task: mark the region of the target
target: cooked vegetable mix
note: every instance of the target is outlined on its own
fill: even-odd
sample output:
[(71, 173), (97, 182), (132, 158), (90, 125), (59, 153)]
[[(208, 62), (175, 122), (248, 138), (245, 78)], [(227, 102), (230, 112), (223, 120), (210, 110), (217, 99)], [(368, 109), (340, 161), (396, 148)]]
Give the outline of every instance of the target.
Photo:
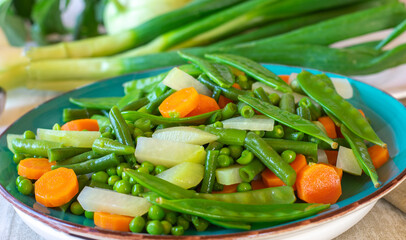
[[(93, 219), (96, 226), (112, 230), (180, 235), (190, 228), (204, 232), (211, 224), (226, 228), (250, 229), (253, 222), (281, 223), (317, 214), (340, 200), (342, 172), (359, 175), (364, 171), (371, 179), (375, 187), (379, 187), (378, 176), (374, 166), (380, 166), (389, 159), (385, 143), (381, 142), (364, 116), (325, 82), (332, 81), (325, 75), (314, 75), (305, 71), (297, 75), (294, 82), (304, 91), (295, 102), (294, 89), (286, 81), (290, 76), (278, 76), (253, 60), (229, 54), (209, 54), (205, 59), (189, 54), (179, 53), (196, 65), (198, 75), (189, 75), (180, 68), (175, 69), (181, 83), (174, 83), (170, 72), (167, 79), (163, 76), (127, 83), (129, 90), (124, 98), (71, 99), (72, 103), (86, 108), (82, 111), (64, 110), (65, 122), (62, 128), (38, 129), (36, 137), (32, 131), (8, 136), (9, 147), (18, 166), (17, 188), (22, 194), (31, 195), (35, 180), (35, 195), (38, 202), (49, 207), (58, 207)], [(132, 110), (120, 107), (137, 101)], [(273, 90), (281, 91), (281, 97), (276, 100)], [(257, 83), (266, 84), (265, 88), (253, 86)], [(212, 97), (210, 91), (217, 92), (217, 99)], [(352, 153), (351, 161), (342, 158)], [(295, 203), (298, 198), (306, 203)], [(85, 174), (91, 174), (90, 181)]]

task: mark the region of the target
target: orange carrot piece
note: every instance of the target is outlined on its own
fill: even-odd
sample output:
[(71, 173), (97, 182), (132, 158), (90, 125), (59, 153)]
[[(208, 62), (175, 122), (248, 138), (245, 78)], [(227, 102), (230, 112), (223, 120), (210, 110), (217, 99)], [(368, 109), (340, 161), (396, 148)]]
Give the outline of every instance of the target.
[(340, 180), (342, 179), (343, 171), (342, 169), (330, 164), (324, 163), (319, 163), (321, 164), (325, 164), (325, 165), (333, 167), (335, 171), (336, 171), (340, 178)]
[(333, 165), (334, 167), (336, 164), (338, 155), (338, 151), (336, 150), (325, 150), (325, 154), (326, 153), (329, 164)]
[(371, 158), (373, 164), (376, 169), (380, 168), (382, 165), (386, 163), (389, 159), (390, 158), (388, 149), (386, 148), (384, 148), (378, 145), (375, 145), (368, 148), (368, 152)]
[(223, 193), (232, 193), (237, 192), (237, 188), (238, 184), (234, 184), (230, 185), (224, 185), (224, 187), (222, 191), (215, 191), (211, 192), (214, 194)]
[(67, 203), (77, 194), (79, 190), (79, 186), (76, 174), (72, 169), (64, 168), (62, 167), (57, 169), (50, 171), (44, 174), (36, 181), (35, 186), (35, 197), (37, 202), (47, 207), (56, 207), (61, 206)]
[(235, 83), (231, 86), (234, 88), (241, 90), (241, 88), (239, 84), (237, 83)]
[(168, 97), (163, 101), (159, 107), (159, 110), (162, 116), (167, 118), (174, 117), (178, 117), (182, 118), (184, 117), (197, 107), (199, 100), (199, 95), (197, 91), (192, 87), (188, 87), (190, 88), (185, 88), (178, 91), (174, 93)]
[(278, 77), (282, 79), (282, 80), (288, 84), (289, 84), (289, 81), (290, 75), (278, 75)]
[(130, 231), (129, 226), (130, 222), (132, 221), (133, 217), (126, 216), (120, 215), (101, 212), (94, 212), (94, 224), (99, 227), (105, 229), (117, 231), (127, 232)]
[(257, 190), (269, 187), (261, 180), (263, 179), (258, 179), (256, 180), (251, 181), (251, 186), (253, 190)]
[(240, 75), (245, 76), (245, 72), (242, 71), (236, 68), (229, 66), (230, 69), (233, 74), (233, 75), (240, 76)]
[(218, 102), (219, 107), (222, 109), (229, 103), (233, 102), (233, 101), (227, 98), (222, 95), (220, 95)]
[(51, 171), (51, 167), (56, 163), (54, 162), (49, 162), (49, 160), (45, 158), (28, 158), (21, 161), (20, 162), (18, 168), (18, 174), (29, 179), (33, 179), (36, 180), (40, 178), (41, 176), (47, 172)]
[(327, 133), (328, 137), (333, 138), (337, 138), (336, 126), (335, 125), (331, 118), (327, 116), (323, 116), (323, 117), (318, 118), (318, 120), (324, 127)]
[(76, 119), (78, 120), (73, 120), (66, 123), (61, 127), (61, 130), (70, 131), (80, 131), (84, 130), (91, 131), (99, 131), (99, 126), (97, 120), (93, 119)]
[(334, 204), (342, 194), (341, 181), (339, 175), (334, 168), (325, 164), (314, 164), (308, 166), (303, 169), (298, 173), (297, 178), (296, 184), (298, 197), (304, 201), (310, 203), (315, 203)]
[(221, 109), (220, 108), (216, 101), (212, 98), (205, 95), (199, 94), (199, 101), (197, 107), (190, 112), (190, 113), (186, 115), (186, 117), (190, 117), (206, 113), (211, 112), (217, 110)]
[(358, 109), (358, 110), (365, 119), (366, 117), (366, 116), (364, 112), (360, 109)]
[[(262, 179), (264, 183), (267, 187), (274, 187), (287, 185), (284, 182), (278, 178), (271, 170), (267, 169), (261, 173)], [(295, 159), (290, 165), (295, 171), (296, 173), (300, 172), (303, 168), (307, 166), (307, 164), (306, 157), (302, 154), (297, 154)], [(295, 184), (293, 187), (295, 188)]]

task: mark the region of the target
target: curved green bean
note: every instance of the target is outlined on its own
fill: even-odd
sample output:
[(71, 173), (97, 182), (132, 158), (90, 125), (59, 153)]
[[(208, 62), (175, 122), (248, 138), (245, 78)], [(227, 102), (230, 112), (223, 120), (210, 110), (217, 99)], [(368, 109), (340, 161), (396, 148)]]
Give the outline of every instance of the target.
[(256, 176), (264, 170), (265, 168), (264, 164), (262, 164), (262, 162), (256, 159), (254, 159), (248, 164), (244, 166), (239, 169), (239, 174), (241, 178), (244, 182), (251, 182), (255, 177)]
[(108, 168), (117, 166), (120, 162), (116, 155), (113, 153), (110, 154), (96, 159), (91, 159), (84, 162), (66, 165), (54, 165), (53, 164), (52, 169), (56, 169), (62, 167), (68, 168), (73, 170), (77, 175), (87, 174), (90, 173), (104, 170)]
[(205, 166), (204, 176), (201, 185), (200, 192), (203, 193), (210, 193), (213, 189), (214, 182), (216, 181), (216, 177), (215, 172), (217, 165), (216, 161), (219, 154), (219, 150), (209, 150), (207, 152)]
[(218, 110), (191, 117), (179, 118), (165, 118), (160, 116), (156, 116), (151, 114), (134, 111), (128, 111), (122, 112), (122, 116), (123, 116), (125, 120), (134, 121), (140, 118), (142, 118), (149, 119), (152, 123), (156, 125), (163, 124), (172, 124), (176, 125), (189, 124), (196, 124), (194, 125), (200, 124), (210, 117), (218, 112), (221, 112), (221, 110)]
[(243, 130), (233, 129), (218, 128), (207, 126), (204, 129), (205, 131), (215, 135), (219, 137), (218, 142), (229, 145), (235, 145), (240, 146), (244, 145), (245, 138), (247, 133)]
[(60, 162), (72, 157), (76, 156), (85, 152), (87, 152), (91, 150), (90, 148), (70, 147), (63, 147), (61, 148), (52, 148), (48, 149), (48, 157), (49, 161), (54, 162), (52, 161)]
[(108, 155), (106, 154), (114, 153), (117, 155), (123, 155), (134, 154), (135, 150), (135, 148), (119, 142), (108, 138), (104, 138), (100, 137), (100, 138), (95, 139), (94, 143), (93, 141), (92, 149), (95, 153), (103, 155)]
[(317, 155), (318, 145), (317, 143), (301, 141), (297, 141), (282, 139), (264, 138), (264, 139), (276, 152), (281, 153), (287, 150), (291, 150), (295, 152), (295, 153), (299, 153), (307, 156), (311, 156), (317, 159)]
[(91, 150), (92, 151), (85, 152), (81, 154), (77, 155), (62, 161), (58, 162), (57, 161), (57, 165), (67, 165), (84, 162), (85, 161), (103, 156), (103, 155), (96, 153)]
[(14, 152), (27, 154), (35, 156), (48, 157), (48, 150), (52, 148), (60, 148), (64, 145), (61, 143), (53, 142), (45, 140), (25, 139), (24, 139), (17, 138), (12, 141), (12, 148), (16, 151)]
[(281, 109), (285, 111), (289, 112), (293, 114), (295, 113), (295, 102), (294, 97), (292, 93), (286, 93), (282, 94), (279, 104), (280, 109)]
[(216, 89), (220, 89), (223, 95), (228, 98), (234, 101), (238, 101), (238, 96), (241, 95), (247, 95), (251, 96), (253, 95), (252, 92), (248, 91), (241, 90), (231, 87), (222, 87), (215, 84), (206, 74), (203, 74), (199, 76), (197, 80), (213, 91)]

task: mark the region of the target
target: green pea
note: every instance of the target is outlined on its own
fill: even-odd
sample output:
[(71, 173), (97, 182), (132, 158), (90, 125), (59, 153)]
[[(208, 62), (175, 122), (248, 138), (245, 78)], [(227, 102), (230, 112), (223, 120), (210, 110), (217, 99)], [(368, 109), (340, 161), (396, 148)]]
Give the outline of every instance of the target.
[(101, 134), (101, 137), (105, 138), (114, 139), (115, 138), (113, 134), (110, 132), (105, 132)]
[(52, 130), (61, 130), (61, 126), (57, 123), (55, 123), (52, 128)]
[(230, 154), (230, 149), (226, 147), (224, 147), (220, 149), (220, 155), (225, 155), (229, 156)]
[(112, 168), (108, 168), (106, 171), (109, 176), (117, 175), (117, 168), (115, 167), (110, 167)]
[(22, 180), (26, 179), (26, 178), (22, 176), (18, 176), (16, 179), (16, 186), (18, 186), (18, 185)]
[(107, 183), (109, 184), (107, 185), (114, 186), (117, 181), (121, 180), (121, 177), (120, 177), (116, 175), (113, 175), (109, 177)]
[(216, 181), (213, 185), (213, 191), (222, 191), (224, 189), (224, 185), (217, 182)]
[(142, 136), (144, 136), (144, 132), (140, 129), (139, 128), (135, 128), (133, 134), (135, 139), (136, 138)]
[(129, 183), (132, 185), (138, 184), (137, 183), (137, 182), (134, 178), (130, 177), (129, 179)]
[(94, 212), (86, 211), (84, 211), (84, 216), (88, 219), (93, 219), (94, 217)]
[(70, 206), (70, 211), (75, 215), (82, 215), (84, 213), (84, 209), (83, 208), (78, 201), (73, 202)]
[(241, 183), (237, 185), (237, 192), (244, 192), (252, 190), (252, 188), (250, 184), (251, 183), (247, 183), (243, 182), (245, 183)]
[(177, 218), (178, 214), (175, 212), (169, 211), (171, 212), (167, 212), (165, 218), (165, 220), (172, 224), (172, 225), (176, 224), (177, 220)]
[(91, 179), (98, 182), (107, 183), (107, 182), (109, 178), (109, 176), (106, 172), (102, 171), (98, 171), (100, 172), (93, 173), (91, 177)]
[(129, 225), (129, 228), (131, 232), (140, 233), (144, 229), (145, 225), (145, 220), (142, 216), (138, 216), (131, 220), (131, 221)]
[(117, 175), (121, 177), (122, 173), (125, 168), (129, 168), (131, 167), (129, 163), (123, 162), (125, 163), (120, 163), (117, 167), (116, 172), (117, 170)]
[(155, 168), (155, 174), (159, 174), (164, 171), (168, 169), (168, 168), (162, 165), (157, 165)]
[(29, 130), (26, 130), (23, 134), (23, 138), (26, 139), (34, 139), (36, 138), (35, 133)]
[(242, 146), (232, 145), (231, 144), (228, 148), (230, 149), (230, 156), (234, 159), (236, 159), (240, 157), (242, 153), (243, 149)]
[(21, 160), (25, 159), (25, 155), (20, 153), (15, 153), (13, 156), (13, 161), (17, 164), (19, 164)]
[(121, 177), (122, 179), (128, 181), (129, 182), (130, 177), (127, 172), (122, 172)]
[(28, 195), (32, 193), (33, 189), (33, 185), (31, 181), (32, 180), (27, 179), (23, 179), (18, 183), (17, 188), (19, 192), (25, 195)]
[(157, 205), (152, 205), (149, 209), (148, 213), (148, 217), (153, 220), (161, 220), (165, 217), (165, 213), (163, 208)]
[(243, 165), (249, 164), (254, 158), (254, 154), (248, 150), (244, 150), (241, 155), (240, 158), (237, 159), (236, 162)]
[(119, 193), (128, 194), (131, 192), (132, 188), (131, 184), (128, 181), (124, 180), (120, 180), (118, 181), (117, 181), (114, 185), (113, 189)]
[(146, 167), (141, 167), (136, 170), (139, 172), (149, 174), (150, 173), (148, 168)]
[(184, 217), (187, 221), (191, 222), (192, 220), (192, 216), (189, 214), (182, 213), (182, 217)]
[(137, 183), (138, 184), (134, 184), (132, 187), (132, 189), (131, 194), (135, 196), (137, 196), (144, 192), (144, 187), (141, 185)]
[(164, 228), (161, 222), (157, 220), (153, 220), (148, 223), (147, 224), (146, 229), (149, 234), (154, 235), (160, 235), (164, 232)]
[(145, 161), (141, 163), (141, 167), (145, 167), (148, 168), (149, 173), (153, 172), (153, 171), (155, 167), (152, 163), (148, 161)]
[(171, 232), (172, 224), (165, 220), (161, 221), (161, 223), (163, 227), (163, 234), (167, 235), (168, 234)]
[(184, 230), (187, 230), (188, 229), (190, 225), (189, 221), (188, 221), (182, 216), (178, 216), (177, 221), (177, 225), (182, 226)]
[(221, 128), (223, 127), (223, 123), (219, 121), (216, 121), (213, 125), (214, 127)]
[(171, 234), (175, 236), (179, 236), (183, 235), (185, 230), (184, 229), (182, 226), (175, 226), (171, 228)]
[(288, 163), (290, 163), (294, 161), (296, 157), (296, 153), (294, 151), (290, 150), (287, 150), (283, 151), (281, 155), (282, 159), (283, 159)]
[(200, 218), (196, 216), (192, 216), (192, 222), (198, 232), (200, 232), (204, 231), (208, 228), (209, 224), (209, 222), (207, 220)]
[(226, 155), (221, 155), (223, 154), (219, 155), (217, 159), (217, 163), (219, 167), (226, 167), (230, 166), (233, 162), (233, 160), (230, 156)]

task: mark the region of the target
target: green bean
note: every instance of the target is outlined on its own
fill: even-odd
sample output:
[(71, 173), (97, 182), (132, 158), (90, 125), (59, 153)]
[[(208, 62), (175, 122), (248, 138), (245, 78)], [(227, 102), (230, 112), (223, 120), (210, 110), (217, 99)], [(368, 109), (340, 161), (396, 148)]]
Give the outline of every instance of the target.
[(277, 90), (284, 92), (290, 92), (292, 91), (288, 85), (281, 79), (275, 74), (264, 67), (258, 63), (248, 58), (235, 55), (227, 54), (206, 54), (205, 57), (218, 62), (227, 64), (236, 68), (244, 72), (248, 75), (261, 82)]
[(92, 159), (101, 157), (103, 155), (93, 152), (94, 151), (89, 151), (72, 157), (60, 162), (57, 162), (57, 165), (68, 165), (72, 164), (79, 163)]
[(252, 92), (248, 91), (241, 90), (231, 87), (223, 87), (219, 86), (212, 82), (212, 80), (205, 74), (203, 74), (199, 76), (197, 80), (203, 84), (211, 90), (214, 91), (214, 89), (220, 89), (223, 95), (231, 100), (236, 101), (238, 101), (238, 96), (241, 95), (252, 95)]
[(364, 142), (362, 138), (359, 137), (352, 132), (345, 126), (341, 126), (341, 131), (343, 135), (350, 145), (356, 158), (358, 163), (363, 170), (371, 179), (375, 187), (376, 188), (377, 188), (381, 185), (378, 180), (378, 176), (369, 154), (368, 151), (367, 147)]
[(35, 156), (48, 157), (48, 149), (55, 148), (61, 148), (63, 144), (61, 143), (53, 142), (45, 140), (25, 139), (15, 138), (17, 139), (13, 139), (12, 143), (12, 147), (16, 153), (22, 153), (31, 155)]
[(135, 111), (148, 104), (149, 102), (148, 98), (144, 97), (139, 99), (131, 101), (130, 101), (121, 107), (120, 106), (120, 111)]
[(264, 138), (264, 139), (276, 152), (281, 153), (287, 150), (291, 150), (297, 153), (303, 154), (303, 155), (315, 157), (317, 160), (317, 154), (318, 146), (317, 144), (312, 142), (298, 141), (288, 140), (282, 139)]
[(210, 96), (214, 99), (215, 99), (216, 102), (218, 102), (221, 94), (221, 89), (217, 88), (216, 87), (213, 91), (212, 96)]
[(307, 134), (318, 138), (329, 143), (335, 150), (339, 145), (332, 140), (318, 127), (313, 123), (307, 120), (303, 119), (299, 116), (282, 110), (279, 108), (267, 103), (265, 103), (255, 98), (246, 96), (239, 96), (240, 100), (246, 103), (258, 111), (271, 118), (292, 128)]
[(281, 97), (279, 104), (280, 109), (291, 113), (295, 113), (295, 103), (293, 94), (289, 93), (284, 93)]
[(52, 166), (52, 169), (56, 169), (60, 167), (63, 167), (71, 169), (78, 175), (80, 175), (95, 172), (104, 170), (111, 167), (117, 166), (120, 162), (120, 161), (114, 153), (95, 159), (91, 159), (84, 162), (66, 165), (56, 165)]
[(195, 56), (194, 55), (182, 52), (178, 52), (179, 55), (183, 58), (199, 66), (200, 69), (206, 74), (217, 84), (221, 87), (223, 87), (230, 88), (233, 84), (235, 80), (234, 77), (228, 67), (218, 64), (214, 64), (202, 58)]
[(94, 115), (90, 118), (93, 119), (97, 120), (99, 127), (100, 130), (105, 129), (105, 128), (110, 127), (110, 123), (108, 117), (100, 115)]
[(52, 148), (48, 149), (48, 157), (49, 161), (53, 161), (60, 162), (72, 157), (76, 156), (85, 152), (87, 152), (91, 150), (90, 148), (69, 147), (68, 147), (64, 147), (60, 148)]
[(250, 118), (254, 116), (255, 114), (254, 110), (248, 105), (242, 102), (239, 102), (237, 105), (238, 111), (242, 117), (243, 116), (245, 118)]
[(208, 143), (210, 144), (206, 147), (206, 151), (215, 150), (219, 150), (225, 145), (219, 142), (215, 141), (216, 142)]
[(222, 112), (222, 120), (225, 120), (230, 118), (233, 117), (238, 110), (237, 105), (234, 103), (231, 102), (229, 103), (223, 108), (221, 112)]
[(93, 109), (76, 109), (65, 108), (63, 111), (62, 118), (63, 122), (68, 122), (74, 120), (81, 119), (85, 119), (90, 118), (94, 115), (97, 114), (101, 114), (101, 111)]
[(70, 98), (69, 101), (74, 104), (80, 107), (85, 108), (103, 110), (108, 110), (112, 107), (117, 104), (117, 102), (122, 98), (120, 97), (101, 97), (99, 98)]
[(115, 153), (117, 155), (123, 155), (134, 154), (135, 151), (134, 147), (123, 144), (115, 140), (114, 140), (107, 138), (98, 138), (93, 142), (92, 149), (94, 152), (102, 155), (106, 155), (111, 153)]
[(265, 167), (262, 163), (262, 162), (256, 159), (255, 159), (248, 164), (244, 166), (239, 169), (239, 174), (241, 178), (244, 182), (250, 182), (260, 173), (265, 169)]
[(296, 114), (304, 119), (311, 121), (313, 120), (311, 119), (315, 119), (312, 116), (310, 111), (308, 107), (299, 105), (296, 109)]
[(301, 88), (296, 78), (294, 79), (290, 82), (290, 85), (293, 91), (301, 94), (305, 94)]
[[(131, 147), (135, 147), (130, 130), (129, 130), (128, 126), (120, 112), (120, 111), (117, 106), (113, 106), (110, 111), (109, 116), (110, 122), (112, 126), (116, 136), (117, 140), (121, 143), (127, 145)], [(130, 155), (126, 155), (125, 158), (130, 162), (135, 163), (136, 161), (135, 156), (131, 154)]]
[[(331, 146), (323, 142), (316, 138), (310, 137), (309, 136), (309, 141), (314, 143), (318, 144), (318, 148), (320, 149), (327, 150), (332, 150)], [(350, 146), (347, 140), (343, 138), (335, 138), (337, 139), (332, 139), (340, 145), (338, 146), (343, 146), (349, 148), (350, 148)]]
[(306, 107), (310, 110), (311, 116), (313, 121), (316, 121), (322, 114), (322, 110), (320, 106), (319, 105), (317, 106), (307, 97), (303, 97), (303, 98), (299, 100), (299, 106)]
[(284, 134), (284, 130), (283, 126), (279, 125), (275, 125), (272, 131), (266, 131), (264, 137), (271, 138), (283, 138), (285, 133)]
[(279, 94), (275, 93), (272, 93), (268, 95), (269, 100), (272, 105), (278, 106), (280, 102), (281, 98), (280, 98)]
[(102, 182), (97, 181), (92, 179), (89, 184), (89, 186), (94, 188), (97, 187), (95, 188), (100, 188), (104, 189), (113, 190), (113, 186)]
[(253, 91), (255, 96), (261, 100), (265, 102), (271, 103), (271, 102), (268, 95), (267, 94), (262, 87), (258, 87), (260, 88), (257, 88)]
[(253, 153), (248, 150), (244, 150), (243, 152), (242, 150), (241, 156), (235, 161), (238, 163), (244, 165), (251, 163), (254, 158), (254, 157)]
[(151, 101), (146, 105), (140, 111), (148, 113), (153, 113), (157, 112), (159, 106), (164, 100), (175, 92), (176, 92), (175, 90), (171, 89), (169, 90), (168, 90), (163, 94)]
[(296, 173), (290, 165), (286, 163), (272, 147), (266, 143), (266, 141), (257, 135), (253, 133), (247, 133), (244, 146), (252, 152), (253, 152), (256, 157), (266, 166), (280, 178), (286, 185), (291, 186), (295, 183), (296, 177)]
[(209, 118), (214, 114), (221, 111), (222, 110), (217, 110), (211, 112), (191, 117), (179, 118), (165, 118), (160, 116), (156, 116), (151, 114), (134, 111), (126, 111), (122, 113), (123, 117), (127, 120), (134, 121), (140, 118), (142, 118), (149, 119), (152, 123), (156, 125), (163, 124), (182, 125), (187, 124), (199, 124), (203, 121)]
[(134, 123), (134, 125), (135, 127), (143, 132), (147, 132), (151, 131), (151, 124), (152, 126), (151, 120), (143, 118), (141, 118), (137, 119)]
[(297, 131), (293, 132), (285, 133), (284, 138), (284, 139), (296, 141), (302, 141), (304, 138), (304, 133), (302, 132)]
[(147, 97), (151, 102), (158, 98), (162, 95), (169, 90), (169, 87), (162, 83), (162, 82), (158, 84), (153, 88), (153, 89), (147, 96)]
[(228, 203), (217, 201), (202, 199), (193, 199), (169, 200), (159, 197), (153, 202), (167, 209), (180, 212), (198, 216), (204, 218), (208, 218), (225, 221), (229, 221), (264, 222), (279, 222), (288, 221), (310, 216), (315, 214), (330, 207), (330, 204), (310, 204), (306, 203), (286, 204), (268, 204), (258, 205), (244, 204)]
[(320, 78), (306, 71), (302, 71), (298, 76), (298, 80), (302, 88), (309, 96), (337, 118), (344, 125), (352, 132), (358, 136), (368, 141), (383, 147), (387, 146), (376, 134), (371, 126), (358, 110), (345, 100), (333, 89), (327, 86), (324, 81), (320, 80)]
[(214, 124), (216, 122), (220, 121), (222, 118), (222, 111), (221, 110), (214, 113), (207, 119), (205, 123), (209, 125), (210, 124)]
[[(138, 89), (136, 89), (132, 91), (125, 94), (116, 104), (116, 106), (120, 109), (129, 105), (141, 99), (142, 95), (143, 95), (142, 90)], [(142, 104), (140, 107), (143, 106)], [(146, 104), (145, 102), (144, 106)], [(148, 99), (147, 100), (148, 102)]]
[(240, 146), (244, 145), (244, 141), (246, 136), (246, 131), (242, 130), (232, 129), (216, 128), (208, 126), (206, 126), (204, 130), (219, 137), (218, 142), (229, 145), (235, 145)]

